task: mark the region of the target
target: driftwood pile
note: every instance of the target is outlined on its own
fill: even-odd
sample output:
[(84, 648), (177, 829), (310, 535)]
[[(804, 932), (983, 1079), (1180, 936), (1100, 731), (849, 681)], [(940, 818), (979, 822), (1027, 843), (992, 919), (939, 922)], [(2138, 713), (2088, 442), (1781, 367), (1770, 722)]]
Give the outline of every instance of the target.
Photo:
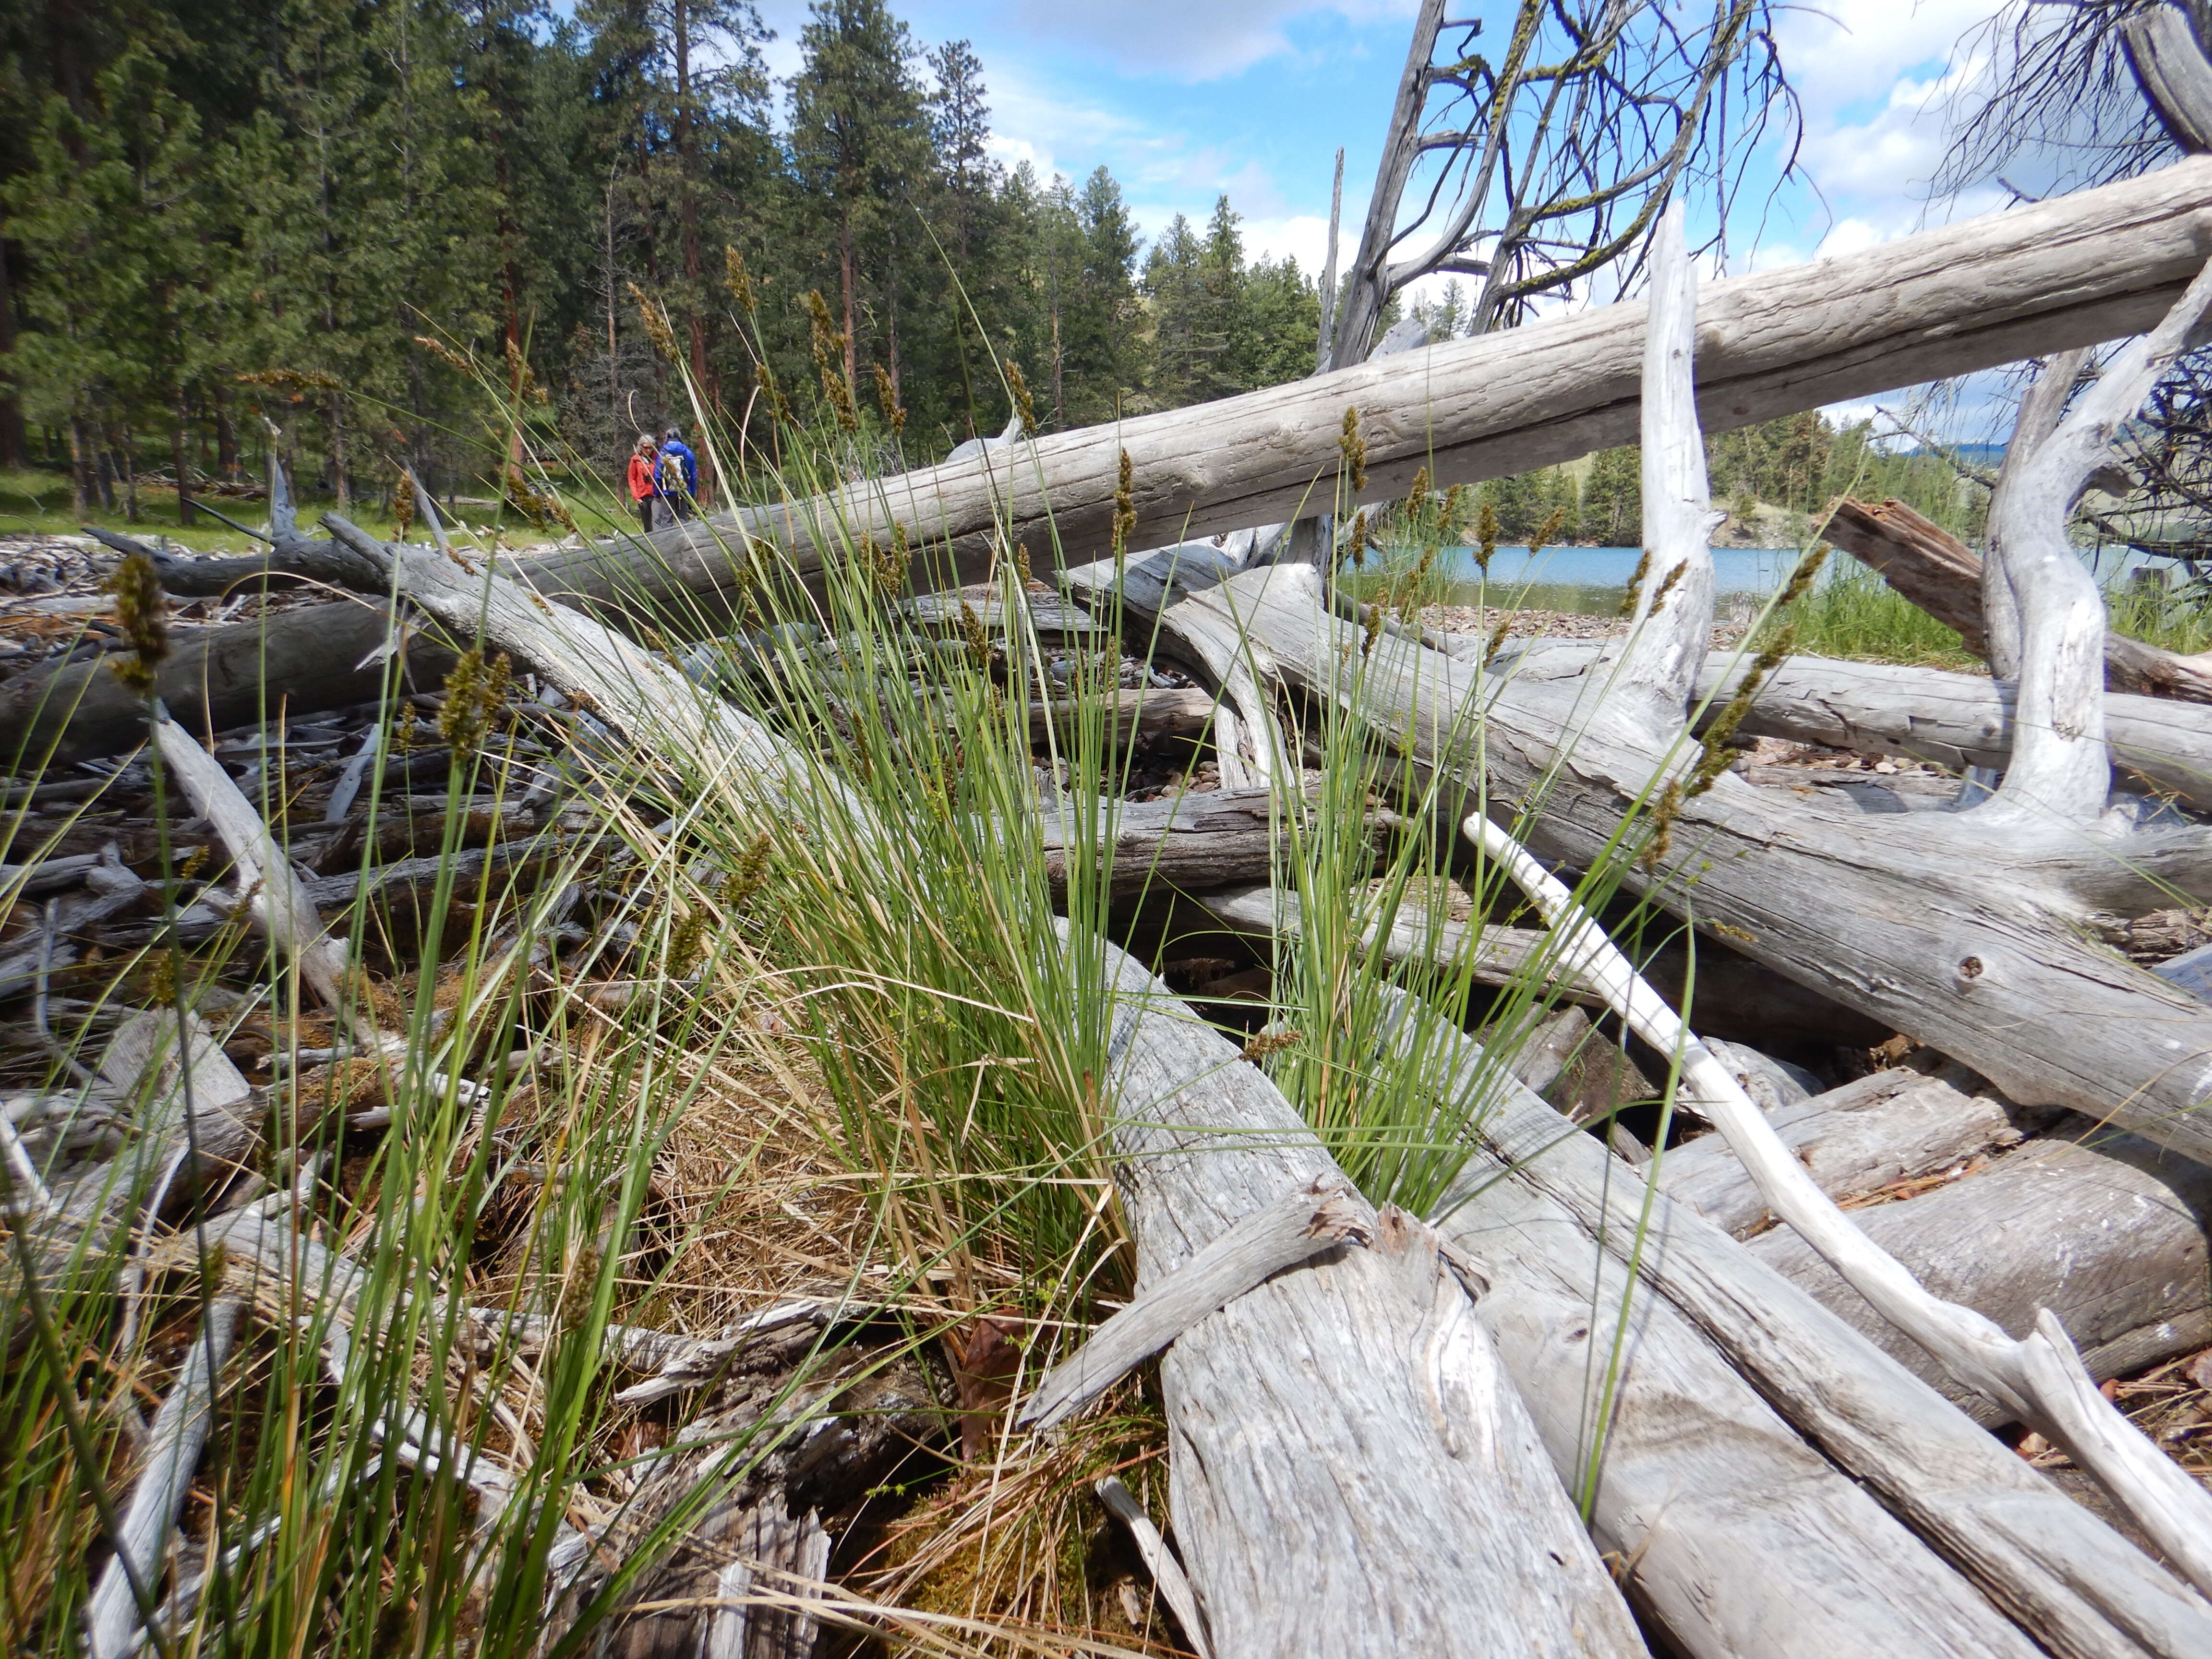
[[(1653, 299), (1096, 432), (1008, 444), (824, 500), (659, 532), (651, 555), (607, 548), (479, 564), (444, 546), (380, 543), (337, 518), (311, 539), (273, 484), (271, 554), (222, 577), (307, 576), (365, 596), (203, 630), (163, 669), (161, 753), (192, 796), (168, 840), (210, 848), (182, 925), (213, 932), (241, 914), (336, 1006), (346, 964), (315, 913), (357, 885), (363, 772), (443, 817), (436, 726), (403, 758), (369, 752), (361, 683), (395, 620), (496, 645), (526, 669), (532, 782), (468, 806), (477, 874), (521, 875), (574, 830), (562, 757), (580, 747), (675, 748), (757, 799), (805, 786), (793, 738), (696, 690), (664, 646), (674, 594), (740, 604), (755, 560), (817, 579), (830, 534), (911, 539), (917, 585), (935, 594), (1024, 534), (1067, 556), (1054, 627), (1080, 634), (1089, 610), (1149, 624), (1151, 654), (1126, 674), (1120, 723), (1139, 744), (1211, 747), (1200, 784), (1115, 808), (1116, 867), (1191, 897), (1230, 957), (1180, 986), (1069, 923), (1059, 948), (1103, 956), (1114, 991), (1110, 1139), (1139, 1294), (1019, 1408), (1042, 1433), (1155, 1354), (1170, 1431), (1174, 1553), (1133, 1519), (1190, 1647), (1206, 1653), (2212, 1655), (2212, 1498), (2097, 1387), (2212, 1345), (2212, 1008), (2185, 964), (2212, 890), (2212, 669), (2112, 637), (2065, 521), (2108, 441), (2212, 308), (2212, 161), (2148, 177), (1820, 265), (1695, 288), (1672, 215), (1655, 239)], [(1401, 996), (1371, 1045), (1417, 1054), (1443, 1118), (1473, 1124), (1467, 1170), (1432, 1216), (1370, 1206), (1245, 1050), (1177, 1000), (1233, 1003), (1237, 955), (1297, 934), (1284, 809), (1305, 784), (1299, 720), (1330, 705), (1458, 808), (1433, 830), (1513, 877), (1536, 915), (1395, 927), (1362, 945), (1391, 959), (1474, 957), (1479, 984), (1548, 976), (1564, 1011), (1503, 1076), (1453, 1010)], [(2063, 354), (2031, 399), (1997, 495), (1989, 565), (1897, 507), (1839, 506), (1829, 531), (1990, 659), (1994, 678), (1843, 663), (1717, 660), (1701, 430), (2145, 331), (2068, 410), (2077, 362)], [(1297, 515), (1336, 462), (1348, 407), (1365, 444), (1368, 498), (1554, 461), (1641, 432), (1649, 556), (1625, 638), (1496, 644), (1363, 611), (1257, 521)], [(83, 827), (22, 882), (0, 982), (44, 1042), (72, 957), (146, 937), (138, 708), (80, 661), (23, 675), (0, 696), (0, 735), (58, 763), (17, 792), (33, 809), (104, 787), (127, 817)], [(778, 1407), (839, 1424), (849, 1449), (825, 1464), (770, 1462), (720, 1506), (641, 1599), (719, 1603), (629, 1626), (631, 1652), (811, 1650), (811, 1618), (728, 1610), (760, 1574), (823, 1575), (826, 1511), (882, 1476), (895, 1442), (948, 1432), (942, 1389), (913, 1366)], [(51, 1172), (154, 1148), (177, 1165), (171, 1213), (252, 1099), (219, 1050), (167, 1057), (125, 1024), (108, 1047), (118, 1068), (169, 1066), (197, 1080), (153, 1127), (7, 1103), (11, 1225), (40, 1235), (131, 1224)], [(152, 1431), (94, 1648), (124, 1651), (206, 1429), (208, 1376), (188, 1370)], [(1631, 894), (1685, 925), (1667, 948), (1625, 956), (1554, 880), (1613, 861)], [(324, 820), (276, 850), (222, 763), (325, 773)], [(216, 1218), (220, 1243), (268, 1272), (295, 1271), (281, 1191)], [(437, 879), (428, 833), (406, 812), (379, 821), (375, 883), (394, 894)], [(727, 1358), (629, 1333), (618, 1360), (672, 1389)], [(624, 1541), (571, 1534), (557, 1546), (574, 1607)], [(1825, 764), (1742, 763), (1699, 736), (1815, 744)], [(1096, 562), (1134, 527), (1220, 535)], [(1675, 1073), (1667, 1138), (1620, 1108)], [(392, 1056), (405, 1045), (364, 1016), (328, 1047)], [(451, 656), (427, 638), (410, 647), (422, 714)], [(237, 1309), (216, 1304), (201, 1351), (219, 1369)], [(228, 731), (245, 706), (283, 696), (286, 721)], [(588, 889), (567, 900), (577, 942), (601, 923)], [(155, 574), (188, 595), (208, 573), (172, 559)], [(2015, 1446), (2098, 1482), (2063, 1490)], [(1073, 818), (1047, 819), (1042, 855), (1063, 858)]]

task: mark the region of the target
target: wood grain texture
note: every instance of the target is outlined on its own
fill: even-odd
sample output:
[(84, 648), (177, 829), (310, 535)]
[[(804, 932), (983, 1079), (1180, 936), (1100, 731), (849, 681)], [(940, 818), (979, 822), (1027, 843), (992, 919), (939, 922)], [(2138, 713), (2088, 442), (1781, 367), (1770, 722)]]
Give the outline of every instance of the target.
[[(1685, 1654), (1802, 1659), (1881, 1654), (2027, 1655), (2039, 1650), (1943, 1560), (1798, 1435), (1689, 1319), (1602, 1250), (1568, 1209), (1485, 1149), (1460, 1176), (1440, 1230), (1481, 1269), (1489, 1287), (1476, 1305), (1565, 1480), (1589, 1493), (1599, 1545), (1621, 1564), (1626, 1587)], [(1455, 1036), (1437, 1048), (1430, 1072), (1440, 1099), (1495, 1091), (1474, 1041)], [(1511, 1109), (1525, 1116), (1550, 1109), (1519, 1093)]]
[(1498, 1085), (1479, 1128), (1480, 1146), (1512, 1171), (1512, 1179), (1556, 1202), (1615, 1260), (1634, 1262), (1641, 1280), (1690, 1318), (1781, 1415), (2052, 1653), (2070, 1658), (2212, 1653), (2212, 1608), (1950, 1405), (1942, 1395), (1768, 1263), (1664, 1194), (1650, 1193), (1638, 1174), (1523, 1089)]
[[(2116, 1356), (2145, 1364), (2187, 1349), (2212, 1318), (2212, 1263), (2208, 1263), (2207, 1223), (2212, 1220), (2212, 1170), (2133, 1137), (2100, 1133), (2076, 1119), (2070, 1126), (2087, 1139), (2043, 1139), (2007, 1154), (1978, 1174), (1909, 1200), (1853, 1212), (1862, 1229), (1939, 1295), (1974, 1307), (2017, 1336), (2032, 1328), (2039, 1309), (2056, 1312), (2101, 1378)], [(1923, 1354), (1890, 1328), (1794, 1236), (1779, 1231), (1751, 1241), (1750, 1252), (1805, 1288), (1902, 1364), (1987, 1422), (2003, 1421), (2005, 1414), (1947, 1380)]]
[[(2001, 769), (2009, 758), (2017, 711), (2015, 688), (2008, 682), (1936, 669), (1799, 657), (1784, 663), (1760, 685), (1739, 729), (1746, 735), (1767, 736), (1871, 753), (1902, 756), (1962, 772), (1968, 765)], [(2150, 787), (2202, 811), (2212, 811), (2212, 710), (2191, 702), (2108, 690), (2105, 697), (2106, 739), (2115, 764)], [(1717, 713), (1740, 684), (1744, 664), (1714, 654), (1698, 674), (1695, 694)]]
[[(1176, 1537), (1219, 1659), (1292, 1653), (1642, 1654), (1644, 1646), (1571, 1508), (1459, 1279), (1447, 1269), (1428, 1229), (1386, 1212), (1370, 1248), (1328, 1252), (1244, 1296), (1189, 1330), (1160, 1363), (1170, 1436), (1170, 1492)], [(1114, 989), (1112, 1130), (1121, 1203), (1136, 1243), (1140, 1293), (1251, 1213), (1343, 1176), (1274, 1086), (1132, 960), (1108, 945), (1105, 949)]]

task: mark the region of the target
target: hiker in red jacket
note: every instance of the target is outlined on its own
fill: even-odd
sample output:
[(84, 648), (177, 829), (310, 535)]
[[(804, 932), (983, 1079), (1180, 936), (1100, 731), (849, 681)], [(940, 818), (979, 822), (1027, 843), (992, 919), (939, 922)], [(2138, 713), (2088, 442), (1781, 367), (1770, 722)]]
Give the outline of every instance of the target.
[(656, 526), (656, 513), (659, 496), (659, 459), (654, 441), (647, 435), (640, 438), (628, 466), (628, 484), (638, 509), (643, 531), (649, 534)]

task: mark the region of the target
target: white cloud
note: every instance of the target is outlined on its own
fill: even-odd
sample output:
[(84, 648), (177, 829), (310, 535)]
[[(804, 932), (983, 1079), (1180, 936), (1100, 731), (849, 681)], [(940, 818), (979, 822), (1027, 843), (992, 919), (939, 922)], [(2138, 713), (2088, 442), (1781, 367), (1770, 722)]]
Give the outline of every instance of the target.
[(1090, 0), (1089, 4), (1063, 0), (1012, 0), (1011, 15), (1029, 34), (1073, 42), (1102, 54), (1126, 70), (1188, 82), (1203, 82), (1233, 74), (1293, 49), (1283, 26), (1297, 18), (1328, 12), (1359, 24), (1413, 15), (1414, 0)]

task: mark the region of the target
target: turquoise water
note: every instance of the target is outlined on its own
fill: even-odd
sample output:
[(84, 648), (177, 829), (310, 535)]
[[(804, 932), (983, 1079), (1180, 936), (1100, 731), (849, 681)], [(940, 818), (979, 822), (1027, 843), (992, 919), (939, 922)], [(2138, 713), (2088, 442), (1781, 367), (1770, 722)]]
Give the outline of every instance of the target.
[[(1528, 547), (1499, 546), (1493, 554), (1484, 597), (1488, 603), (1586, 614), (1616, 613), (1643, 553), (1638, 548), (1556, 547), (1533, 555)], [(1717, 594), (1763, 598), (1778, 587), (1794, 568), (1798, 556), (1795, 550), (1712, 549)], [(1443, 572), (1461, 584), (1455, 602), (1475, 603), (1480, 576), (1470, 547), (1443, 549)]]

